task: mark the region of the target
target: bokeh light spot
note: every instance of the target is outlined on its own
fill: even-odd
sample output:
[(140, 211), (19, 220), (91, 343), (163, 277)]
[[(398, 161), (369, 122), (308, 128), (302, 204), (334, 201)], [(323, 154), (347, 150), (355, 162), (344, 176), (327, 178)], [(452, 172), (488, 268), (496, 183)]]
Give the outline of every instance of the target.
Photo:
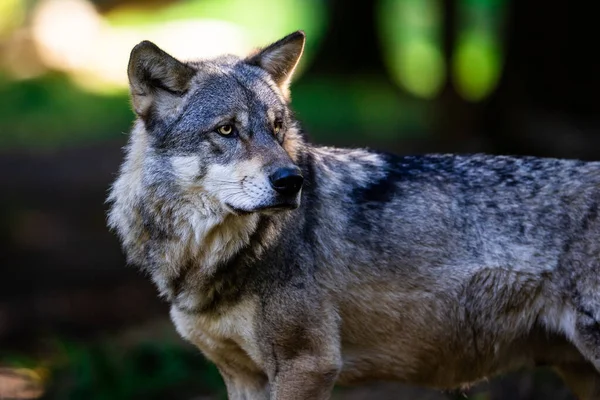
[(453, 65), (456, 87), (459, 93), (466, 99), (470, 101), (478, 101), (483, 99), (489, 95), (495, 88), (498, 82), (501, 70), (500, 65), (500, 53), (494, 42), (488, 38), (472, 34), (470, 35), (464, 35), (459, 41), (456, 51)]
[(439, 0), (385, 0), (380, 3), (378, 15), (384, 60), (392, 78), (403, 88), (417, 97), (429, 99), (435, 97), (439, 92), (446, 77), (446, 72), (442, 50), (441, 13)]

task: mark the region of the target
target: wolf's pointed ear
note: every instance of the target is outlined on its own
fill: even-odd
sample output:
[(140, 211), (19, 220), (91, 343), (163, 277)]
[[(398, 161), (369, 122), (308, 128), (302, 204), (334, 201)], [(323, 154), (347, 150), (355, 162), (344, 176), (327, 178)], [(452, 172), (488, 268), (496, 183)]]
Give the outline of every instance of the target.
[(195, 72), (193, 68), (177, 60), (149, 41), (143, 41), (134, 47), (131, 53), (128, 68), (128, 75), (131, 95), (134, 111), (142, 118), (147, 117), (152, 105), (157, 104), (159, 113), (164, 113), (177, 107), (183, 95), (188, 90), (191, 79)]
[(305, 41), (305, 33), (302, 31), (296, 31), (261, 50), (257, 53), (249, 57), (246, 61), (249, 64), (261, 67), (269, 73), (272, 78), (282, 91), (285, 97), (289, 99), (289, 86), (291, 78), (303, 52)]

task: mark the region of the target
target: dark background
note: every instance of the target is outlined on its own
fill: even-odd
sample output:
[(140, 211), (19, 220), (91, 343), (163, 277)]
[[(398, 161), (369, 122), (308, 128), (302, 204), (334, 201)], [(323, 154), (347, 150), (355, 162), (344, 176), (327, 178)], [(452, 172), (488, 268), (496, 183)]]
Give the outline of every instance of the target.
[[(294, 108), (312, 138), (319, 143), (379, 148), (404, 153), (442, 152), (520, 154), (593, 160), (600, 158), (598, 23), (593, 1), (491, 0), (393, 0), (371, 1), (316, 0), (190, 0), (186, 1), (50, 0), (46, 1), (6, 0), (0, 3), (0, 274), (0, 398), (43, 396), (55, 399), (223, 399), (223, 385), (214, 368), (192, 347), (178, 338), (168, 319), (167, 306), (158, 299), (148, 279), (126, 265), (117, 240), (105, 227), (106, 192), (116, 174), (132, 118), (124, 83), (108, 82), (102, 71), (93, 73), (84, 70), (112, 60), (124, 75), (127, 61), (120, 48), (147, 38), (145, 27), (207, 18), (229, 22), (222, 32), (235, 28), (251, 37), (245, 45), (261, 46), (299, 28), (308, 34), (307, 54), (292, 88)], [(339, 399), (571, 399), (569, 392), (549, 370), (517, 372), (464, 391), (441, 393), (392, 384), (337, 391)], [(227, 38), (219, 33), (166, 37), (163, 32), (152, 39), (169, 52), (168, 43), (182, 43), (192, 49), (210, 43), (218, 47)], [(72, 10), (87, 6), (106, 28), (94, 38), (109, 44), (100, 46), (83, 33), (92, 24)], [(69, 65), (70, 56), (81, 58), (77, 66)], [(125, 36), (109, 40), (111, 29)], [(55, 48), (53, 58), (48, 55), (48, 46)], [(67, 34), (53, 38), (62, 28)]]

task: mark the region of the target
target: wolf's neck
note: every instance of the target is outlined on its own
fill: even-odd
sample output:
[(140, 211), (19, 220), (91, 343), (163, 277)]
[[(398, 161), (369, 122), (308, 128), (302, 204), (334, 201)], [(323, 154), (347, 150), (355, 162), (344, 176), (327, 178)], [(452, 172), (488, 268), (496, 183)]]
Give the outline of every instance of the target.
[(216, 271), (218, 267), (228, 261), (245, 246), (249, 244), (251, 235), (256, 229), (258, 221), (258, 215), (235, 215), (223, 212), (205, 212), (206, 208), (198, 204), (186, 202), (171, 214), (170, 229), (172, 234), (159, 245), (160, 250), (157, 256), (161, 257), (162, 267), (153, 271), (153, 278), (161, 293), (168, 298), (176, 295), (174, 282), (181, 279), (184, 273), (193, 276), (196, 281), (210, 278)]

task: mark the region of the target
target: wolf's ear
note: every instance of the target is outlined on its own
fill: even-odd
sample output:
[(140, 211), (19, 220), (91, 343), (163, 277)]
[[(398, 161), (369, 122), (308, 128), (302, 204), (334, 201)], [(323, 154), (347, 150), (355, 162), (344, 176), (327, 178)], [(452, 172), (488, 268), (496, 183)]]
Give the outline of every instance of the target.
[(177, 60), (162, 50), (152, 42), (144, 41), (134, 47), (131, 53), (128, 68), (128, 75), (131, 95), (134, 111), (142, 118), (147, 117), (152, 105), (158, 113), (167, 113), (177, 107), (181, 103), (181, 98), (189, 88), (190, 81), (195, 72), (193, 68)]
[(289, 86), (291, 78), (303, 52), (305, 41), (305, 33), (302, 31), (296, 31), (261, 50), (257, 53), (249, 57), (246, 61), (249, 64), (261, 67), (269, 73), (272, 78), (282, 91), (285, 97), (289, 99)]

